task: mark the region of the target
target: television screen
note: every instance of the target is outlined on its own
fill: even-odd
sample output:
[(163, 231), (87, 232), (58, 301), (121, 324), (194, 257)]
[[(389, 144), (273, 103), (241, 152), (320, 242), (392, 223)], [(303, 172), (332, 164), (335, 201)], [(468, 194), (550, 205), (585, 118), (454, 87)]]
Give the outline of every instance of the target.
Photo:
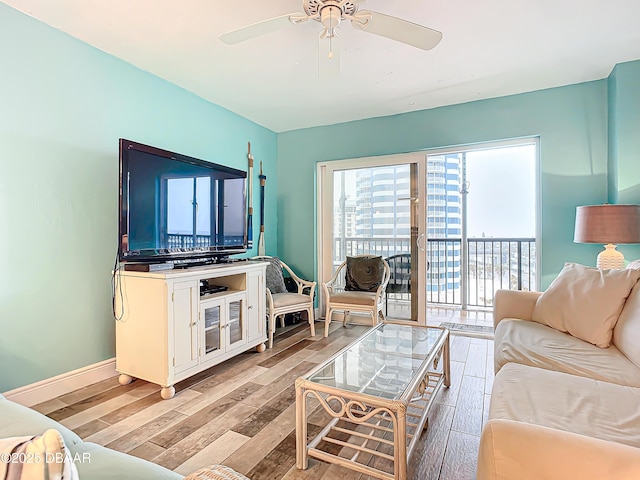
[(213, 163), (126, 140), (120, 138), (120, 182), (119, 261), (149, 262), (198, 257), (212, 257), (245, 252), (247, 248), (246, 219), (246, 172)]

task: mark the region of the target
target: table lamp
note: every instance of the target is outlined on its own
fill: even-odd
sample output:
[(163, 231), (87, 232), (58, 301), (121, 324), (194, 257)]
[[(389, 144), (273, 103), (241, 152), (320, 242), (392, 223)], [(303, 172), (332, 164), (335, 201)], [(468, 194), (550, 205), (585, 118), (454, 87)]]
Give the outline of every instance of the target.
[(616, 244), (627, 244), (640, 243), (640, 205), (605, 204), (590, 206), (578, 206), (576, 212), (574, 242), (581, 243), (597, 243), (605, 245), (605, 249), (598, 255), (596, 266), (601, 269), (619, 269), (624, 268), (624, 257), (622, 253), (616, 250)]

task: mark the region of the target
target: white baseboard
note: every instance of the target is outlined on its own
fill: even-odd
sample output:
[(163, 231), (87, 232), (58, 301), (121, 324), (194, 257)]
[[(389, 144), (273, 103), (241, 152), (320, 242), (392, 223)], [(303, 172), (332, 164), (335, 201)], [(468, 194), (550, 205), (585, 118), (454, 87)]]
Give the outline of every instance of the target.
[(115, 368), (115, 357), (107, 360), (50, 378), (3, 393), (6, 398), (22, 405), (30, 407), (92, 384), (112, 377), (117, 375)]

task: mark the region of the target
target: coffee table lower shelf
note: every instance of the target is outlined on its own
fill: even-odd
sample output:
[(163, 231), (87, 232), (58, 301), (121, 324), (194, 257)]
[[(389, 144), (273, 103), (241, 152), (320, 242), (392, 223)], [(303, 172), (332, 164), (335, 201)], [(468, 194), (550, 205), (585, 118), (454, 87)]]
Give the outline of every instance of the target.
[[(332, 463), (384, 480), (403, 480), (407, 478), (407, 463), (428, 421), (427, 415), (437, 393), (443, 384), (448, 385), (448, 340), (439, 353), (445, 352), (444, 372), (428, 372), (418, 385), (408, 404), (398, 401), (388, 400), (320, 385), (300, 378), (296, 382), (297, 468), (307, 469), (309, 456)], [(330, 415), (331, 419), (318, 435), (307, 444), (307, 415), (320, 407)]]

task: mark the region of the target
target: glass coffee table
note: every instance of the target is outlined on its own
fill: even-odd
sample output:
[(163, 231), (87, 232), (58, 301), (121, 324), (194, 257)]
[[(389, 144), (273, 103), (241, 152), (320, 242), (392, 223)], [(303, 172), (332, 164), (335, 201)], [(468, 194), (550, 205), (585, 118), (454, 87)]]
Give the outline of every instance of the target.
[[(337, 464), (380, 479), (407, 479), (407, 463), (427, 423), (427, 415), (440, 386), (450, 386), (449, 349), (449, 332), (444, 328), (391, 323), (387, 322), (375, 327), (304, 376), (296, 379), (296, 424), (297, 468), (307, 469), (309, 456), (328, 462)], [(330, 419), (315, 438), (308, 442), (308, 416), (319, 414)]]

